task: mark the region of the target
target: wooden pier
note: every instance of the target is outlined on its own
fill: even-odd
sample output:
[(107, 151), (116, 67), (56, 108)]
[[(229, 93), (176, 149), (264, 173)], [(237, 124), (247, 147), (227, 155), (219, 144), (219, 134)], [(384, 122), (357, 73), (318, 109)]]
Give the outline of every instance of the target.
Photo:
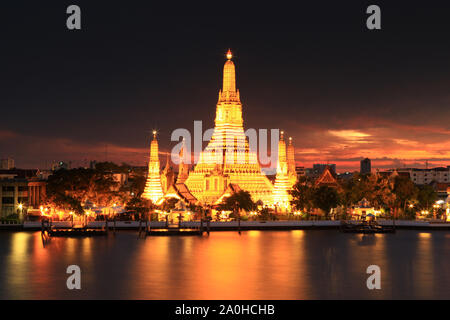
[(71, 227), (62, 228), (62, 227), (58, 228), (53, 225), (51, 220), (42, 220), (41, 234), (44, 242), (49, 241), (50, 237), (84, 237), (99, 236), (103, 236), (107, 235), (108, 229), (107, 223), (105, 221), (105, 226), (102, 228), (88, 228), (87, 224), (73, 225), (73, 223)]
[[(190, 228), (183, 227), (181, 223), (175, 224), (169, 224), (167, 220), (165, 227), (152, 228), (151, 221), (147, 220), (141, 220), (139, 224), (138, 238), (144, 238), (148, 236), (202, 236), (205, 231), (205, 229), (202, 222), (200, 225), (200, 227)], [(207, 225), (206, 231), (209, 236), (209, 222)]]

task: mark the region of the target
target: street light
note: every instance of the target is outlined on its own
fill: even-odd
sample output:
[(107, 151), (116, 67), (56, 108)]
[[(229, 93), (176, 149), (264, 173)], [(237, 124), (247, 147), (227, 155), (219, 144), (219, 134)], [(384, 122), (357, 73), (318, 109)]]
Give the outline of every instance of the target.
[(24, 219), (23, 218), (23, 204), (21, 203), (18, 204), (18, 209), (20, 209), (19, 221), (20, 220)]

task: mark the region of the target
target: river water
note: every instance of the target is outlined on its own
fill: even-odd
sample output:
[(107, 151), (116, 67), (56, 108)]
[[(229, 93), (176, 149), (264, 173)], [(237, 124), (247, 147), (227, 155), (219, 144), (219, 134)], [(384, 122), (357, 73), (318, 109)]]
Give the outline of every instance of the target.
[[(333, 230), (296, 230), (292, 231), (247, 231), (240, 235), (236, 232), (212, 232), (210, 236), (158, 237), (137, 238), (137, 232), (122, 231), (106, 237), (80, 238), (53, 238), (44, 248), (39, 232), (0, 232), (0, 299), (450, 299), (450, 231), (423, 231), (401, 230), (394, 234), (361, 235), (357, 234), (343, 234)], [(66, 269), (69, 265), (78, 265), (81, 269), (81, 290), (68, 290), (66, 284), (67, 276)], [(370, 275), (365, 272), (369, 265), (378, 265), (381, 270), (381, 290), (369, 290), (365, 283)]]

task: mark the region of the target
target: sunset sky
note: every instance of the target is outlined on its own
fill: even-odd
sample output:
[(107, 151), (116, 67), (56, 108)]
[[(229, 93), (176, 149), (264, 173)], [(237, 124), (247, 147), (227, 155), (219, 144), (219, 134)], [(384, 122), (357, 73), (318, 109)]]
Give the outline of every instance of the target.
[(142, 166), (147, 161), (151, 130), (158, 129), (161, 153), (169, 151), (176, 143), (170, 141), (170, 133), (177, 128), (193, 129), (193, 120), (203, 120), (204, 129), (212, 127), (226, 49), (232, 48), (237, 71), (237, 86), (241, 92), (245, 128), (279, 128), (294, 138), (297, 165), (309, 167), (314, 163), (336, 163), (338, 172), (357, 169), (363, 156), (371, 158), (373, 168), (388, 168), (408, 166), (424, 167), (427, 160), (430, 166), (450, 166), (450, 23), (447, 4), (436, 2), (395, 1), (395, 6), (378, 0), (382, 13), (382, 30), (370, 31), (365, 28), (367, 1), (326, 2), (290, 7), (243, 6), (237, 2), (223, 2), (217, 7), (159, 7), (144, 1), (118, 5), (100, 1), (74, 1), (82, 9), (82, 31), (68, 31), (65, 25), (66, 7), (73, 2), (59, 1), (51, 4), (16, 2), (5, 6), (0, 23), (1, 45), (0, 98), (0, 158), (13, 157), (20, 168), (46, 168), (54, 160), (72, 161), (74, 166), (85, 165), (90, 160), (124, 162)]

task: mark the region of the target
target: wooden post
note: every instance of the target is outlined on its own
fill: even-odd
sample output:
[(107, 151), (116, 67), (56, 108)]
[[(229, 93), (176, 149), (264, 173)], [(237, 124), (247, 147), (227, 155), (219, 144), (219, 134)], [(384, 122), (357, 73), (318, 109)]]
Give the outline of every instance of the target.
[(241, 219), (240, 214), (239, 212), (238, 221), (238, 232), (240, 236), (241, 233)]
[(238, 232), (240, 236), (241, 233), (241, 227), (240, 223), (241, 218), (239, 209), (237, 205), (237, 201), (235, 204), (235, 212), (237, 213), (238, 217)]
[(203, 218), (201, 218), (200, 223), (200, 235), (203, 235)]
[(142, 223), (142, 219), (139, 220), (138, 234), (138, 238), (142, 237), (141, 236)]
[(182, 215), (180, 211), (179, 215), (178, 228), (179, 229), (181, 229), (181, 223)]

